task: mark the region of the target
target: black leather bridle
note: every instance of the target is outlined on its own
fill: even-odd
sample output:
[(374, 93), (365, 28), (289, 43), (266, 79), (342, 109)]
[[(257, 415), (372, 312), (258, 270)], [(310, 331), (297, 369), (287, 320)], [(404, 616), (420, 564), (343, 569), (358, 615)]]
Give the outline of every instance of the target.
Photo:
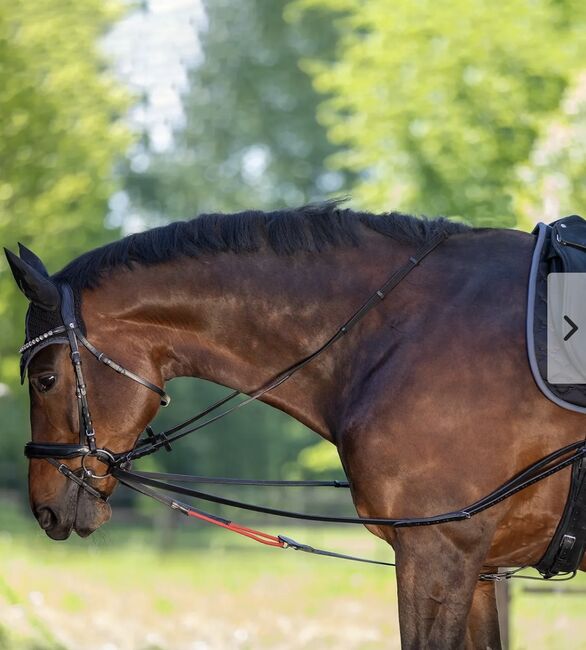
[[(97, 498), (103, 498), (102, 494), (88, 483), (88, 479), (104, 479), (111, 475), (110, 468), (117, 463), (116, 455), (106, 449), (97, 447), (96, 436), (89, 405), (79, 346), (83, 346), (100, 362), (124, 376), (144, 386), (159, 395), (162, 407), (170, 404), (170, 398), (163, 389), (112, 360), (87, 340), (76, 320), (73, 293), (69, 285), (60, 285), (61, 307), (60, 311), (63, 324), (44, 333), (25, 343), (18, 351), (22, 354), (43, 345), (54, 339), (55, 343), (68, 344), (75, 377), (79, 427), (79, 442), (75, 443), (28, 442), (25, 446), (25, 456), (30, 459), (45, 459), (56, 467), (58, 471)], [(105, 463), (109, 469), (105, 474), (95, 474), (86, 465), (86, 459), (93, 457)], [(81, 457), (81, 465), (77, 473), (58, 460), (69, 460)]]

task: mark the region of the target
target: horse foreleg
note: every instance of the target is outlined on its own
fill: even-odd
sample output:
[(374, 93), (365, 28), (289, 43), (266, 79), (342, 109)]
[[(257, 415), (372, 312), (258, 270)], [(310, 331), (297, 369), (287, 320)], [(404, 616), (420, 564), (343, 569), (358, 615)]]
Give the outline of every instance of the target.
[(468, 619), (465, 648), (469, 650), (501, 650), (501, 642), (496, 597), (495, 582), (477, 582)]
[[(478, 574), (483, 562), (488, 542), (484, 543), (466, 544), (466, 549), (456, 544), (438, 530), (424, 529), (401, 530), (394, 545), (396, 549), (400, 631), (403, 650), (462, 650), (467, 647), (484, 648), (493, 646), (467, 644), (467, 634), (469, 614), (474, 609), (474, 635), (470, 639), (499, 639), (483, 628), (493, 619), (487, 604), (491, 601), (486, 587), (481, 587), (477, 590)], [(498, 635), (498, 620), (496, 629)]]

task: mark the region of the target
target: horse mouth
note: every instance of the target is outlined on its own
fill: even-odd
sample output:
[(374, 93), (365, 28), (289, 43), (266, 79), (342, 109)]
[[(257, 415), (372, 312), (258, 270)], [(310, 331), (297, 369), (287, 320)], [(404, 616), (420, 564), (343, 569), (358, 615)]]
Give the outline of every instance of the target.
[(70, 507), (63, 510), (54, 506), (45, 506), (38, 509), (35, 513), (39, 524), (48, 537), (56, 541), (63, 541), (68, 539), (73, 531), (81, 538), (86, 538), (111, 518), (111, 506), (103, 500), (98, 500), (82, 491), (75, 495), (71, 495)]
[(77, 535), (81, 538), (87, 538), (101, 526), (103, 522), (91, 527), (74, 525), (73, 529)]
[(78, 496), (74, 522), (72, 528), (79, 537), (86, 538), (110, 519), (112, 513), (111, 506), (104, 500), (100, 500), (81, 490)]
[(74, 532), (81, 538), (86, 538), (101, 526), (100, 524), (94, 528), (80, 527), (72, 526), (74, 527), (61, 527), (58, 529), (45, 530), (45, 534), (51, 539), (55, 541), (65, 541), (70, 537), (72, 532)]
[(90, 526), (86, 525), (77, 525), (77, 523), (70, 525), (63, 525), (45, 530), (46, 535), (53, 540), (58, 541), (65, 541), (70, 537), (72, 532), (74, 532), (81, 538), (87, 538), (105, 522), (100, 522), (95, 525)]

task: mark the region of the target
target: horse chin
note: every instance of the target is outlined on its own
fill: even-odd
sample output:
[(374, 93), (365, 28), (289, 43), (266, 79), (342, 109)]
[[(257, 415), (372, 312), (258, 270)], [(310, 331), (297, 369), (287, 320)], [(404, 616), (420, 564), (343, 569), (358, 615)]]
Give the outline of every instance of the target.
[(73, 527), (77, 535), (83, 538), (87, 537), (110, 519), (112, 513), (110, 505), (104, 501), (95, 499), (92, 495), (81, 493), (78, 499), (75, 521)]

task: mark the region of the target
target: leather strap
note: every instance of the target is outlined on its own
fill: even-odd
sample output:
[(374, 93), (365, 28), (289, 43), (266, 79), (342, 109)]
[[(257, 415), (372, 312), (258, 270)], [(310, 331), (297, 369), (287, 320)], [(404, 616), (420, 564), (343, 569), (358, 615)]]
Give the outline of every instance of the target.
[(168, 473), (132, 471), (134, 476), (144, 478), (150, 478), (160, 480), (176, 481), (181, 483), (227, 485), (242, 485), (262, 487), (322, 487), (349, 488), (349, 482), (334, 480), (330, 481), (294, 480), (260, 480), (219, 477), (207, 477)]
[(91, 453), (88, 445), (84, 444), (50, 443), (27, 442), (25, 446), (25, 456), (30, 459), (46, 459), (50, 458), (69, 459), (77, 458)]
[(68, 479), (71, 480), (94, 497), (105, 501), (108, 499), (96, 489), (90, 485), (84, 477), (78, 476), (76, 472), (72, 470), (64, 464), (59, 462), (53, 458), (45, 458), (51, 464), (62, 474)]
[(555, 451), (532, 464), (523, 471), (484, 497), (462, 509), (430, 516), (402, 518), (377, 518), (343, 517), (316, 515), (283, 510), (261, 506), (222, 497), (179, 485), (172, 484), (153, 478), (147, 473), (136, 473), (115, 465), (111, 470), (112, 476), (123, 482), (129, 482), (195, 498), (210, 502), (250, 511), (306, 521), (317, 521), (331, 523), (385, 525), (397, 528), (433, 525), (466, 520), (540, 481), (562, 470), (578, 460), (586, 457), (586, 448), (582, 440)]
[[(568, 572), (575, 571), (580, 564), (586, 548), (586, 455), (573, 463), (570, 488), (562, 516), (550, 543), (544, 555), (535, 567), (545, 578), (549, 578), (561, 572)], [(586, 441), (583, 448), (586, 452)]]
[(111, 368), (118, 373), (144, 386), (150, 390), (158, 394), (161, 398), (161, 406), (167, 407), (171, 400), (167, 393), (163, 389), (152, 383), (148, 380), (134, 373), (112, 360), (87, 340), (79, 328), (76, 328), (75, 333), (80, 342), (97, 360)]
[(343, 554), (313, 547), (309, 545), (300, 543), (283, 535), (274, 536), (260, 531), (236, 524), (230, 520), (203, 511), (187, 504), (174, 500), (130, 479), (119, 479), (121, 483), (127, 487), (156, 500), (188, 516), (219, 526), (263, 544), (279, 548), (300, 551), (316, 555), (358, 562), (393, 567), (397, 564)]

